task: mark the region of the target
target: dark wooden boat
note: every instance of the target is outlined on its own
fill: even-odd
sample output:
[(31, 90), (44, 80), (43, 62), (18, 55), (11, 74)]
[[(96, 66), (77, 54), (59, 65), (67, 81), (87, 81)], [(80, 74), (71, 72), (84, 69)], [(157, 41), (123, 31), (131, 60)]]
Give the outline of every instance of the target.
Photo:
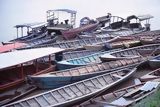
[[(63, 60), (71, 59), (75, 58), (84, 57), (88, 55), (94, 54), (101, 51), (98, 50), (82, 50), (78, 51), (70, 51), (61, 53), (63, 54)], [(102, 51), (103, 51), (103, 50), (102, 49)]]
[[(108, 43), (109, 47), (113, 49), (118, 48), (127, 48), (140, 45), (140, 41), (139, 40), (135, 40), (134, 39), (130, 40), (124, 40), (120, 41), (116, 42), (118, 41)], [(101, 50), (106, 48), (106, 43), (98, 43), (100, 44), (86, 45), (83, 47), (87, 50)]]
[(142, 38), (141, 36), (140, 41), (143, 45), (149, 44), (153, 44), (160, 43), (160, 36), (155, 37), (153, 38), (154, 37), (146, 38), (147, 37)]
[(34, 86), (23, 83), (24, 84), (19, 85), (21, 86), (17, 86), (14, 88), (11, 89), (13, 90), (6, 91), (0, 94), (0, 106), (10, 103), (26, 95), (27, 95), (32, 92), (36, 90), (37, 88), (38, 87)]
[[(28, 48), (36, 48), (45, 47), (56, 47), (64, 49), (73, 50), (79, 49), (83, 49), (83, 46), (89, 44), (93, 44), (97, 43), (106, 42), (111, 39), (105, 38), (92, 38), (90, 39), (85, 39), (75, 40), (63, 41), (55, 43), (46, 44), (30, 47), (29, 46)], [(27, 48), (28, 47), (26, 47), (26, 48), (21, 48), (23, 49), (27, 49)]]
[(155, 79), (156, 79), (160, 78), (160, 68), (159, 68), (155, 70), (154, 70), (151, 72), (150, 72), (147, 74), (141, 77), (140, 78), (141, 81), (146, 81), (144, 82), (149, 81)]
[(76, 67), (83, 66), (90, 64), (101, 63), (101, 60), (99, 58), (100, 56), (106, 53), (108, 53), (113, 51), (117, 51), (120, 49), (115, 49), (113, 50), (112, 50), (100, 52), (93, 54), (83, 57), (76, 58), (72, 59), (64, 60), (57, 62), (57, 66), (59, 70), (69, 69), (72, 68)]
[(150, 44), (152, 45), (147, 45), (135, 47), (133, 48), (125, 49), (120, 51), (114, 52), (108, 53), (110, 54), (105, 54), (101, 56), (100, 57), (101, 60), (104, 61), (109, 61), (123, 59), (127, 59), (139, 57), (150, 57), (156, 55), (158, 55), (160, 53), (160, 49), (158, 48), (160, 48), (160, 44)]
[(97, 28), (99, 24), (99, 21), (94, 21), (94, 22), (81, 26), (77, 28), (70, 29), (65, 31), (61, 31), (64, 38), (68, 40), (68, 39), (72, 39), (76, 37), (79, 33), (87, 31), (91, 31)]
[[(55, 48), (49, 47), (51, 48), (46, 48), (34, 49), (24, 50), (16, 51), (5, 53), (0, 54), (1, 63), (0, 66), (0, 73), (1, 71), (0, 80), (0, 91), (5, 91), (7, 88), (8, 90), (24, 82), (27, 75), (36, 75), (49, 72), (54, 70), (55, 69), (55, 65), (52, 65), (51, 62), (51, 54), (53, 54), (64, 50), (59, 48)], [(48, 56), (49, 62), (47, 63), (46, 61), (45, 63), (38, 60), (41, 58), (47, 56)]]
[(95, 64), (79, 67), (74, 68), (65, 70), (58, 71), (56, 72), (52, 72), (35, 76), (29, 76), (28, 78), (31, 84), (36, 85), (36, 86), (43, 89), (50, 88), (58, 88), (58, 87), (66, 85), (72, 83), (95, 76), (109, 72), (115, 71), (115, 70), (127, 68), (132, 67), (134, 67), (142, 63), (148, 59), (140, 58), (136, 58), (138, 59), (125, 60), (127, 59), (123, 60), (113, 61), (99, 64)]
[(47, 38), (48, 37), (36, 40), (29, 42), (27, 42), (27, 45), (21, 48), (18, 49), (21, 49), (26, 48), (30, 48), (36, 46), (48, 44), (55, 43), (56, 41), (56, 37), (52, 38), (49, 37)]
[(158, 82), (153, 82), (149, 81), (144, 84), (142, 84), (130, 86), (123, 89), (118, 90), (107, 94), (105, 95), (100, 96), (96, 98), (93, 98), (89, 101), (85, 102), (80, 105), (82, 107), (103, 107), (101, 106), (110, 107), (125, 107), (132, 106), (137, 102), (150, 95), (159, 89), (159, 85), (160, 83)]
[(124, 70), (113, 71), (115, 72), (108, 73), (101, 75), (88, 79), (68, 85), (43, 93), (27, 98), (12, 103), (4, 106), (5, 107), (13, 106), (17, 107), (22, 106), (27, 106), (32, 107), (32, 106), (36, 107), (53, 106), (51, 107), (62, 106), (69, 106), (73, 104), (83, 100), (86, 99), (86, 100), (91, 97), (110, 88), (110, 87), (114, 86), (119, 83), (127, 79), (132, 76), (136, 69), (122, 69)]

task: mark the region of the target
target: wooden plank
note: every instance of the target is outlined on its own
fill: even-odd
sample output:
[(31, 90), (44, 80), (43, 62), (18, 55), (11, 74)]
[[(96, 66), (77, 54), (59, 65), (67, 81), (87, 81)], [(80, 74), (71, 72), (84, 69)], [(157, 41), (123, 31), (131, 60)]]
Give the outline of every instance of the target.
[(38, 106), (42, 106), (40, 107), (44, 106), (39, 103), (37, 98), (36, 97), (32, 98), (40, 105)]
[(67, 99), (62, 95), (64, 94), (60, 94), (62, 93), (58, 90), (57, 91), (61, 97), (65, 99), (66, 101)]
[(54, 96), (52, 92), (50, 92), (51, 96), (55, 99), (55, 101), (59, 103), (58, 99)]
[(125, 94), (124, 97), (129, 97), (135, 93), (136, 93), (141, 90), (137, 89), (136, 89), (130, 92)]
[(42, 94), (43, 97), (50, 106), (51, 104), (47, 99), (44, 94), (43, 96)]
[(100, 82), (99, 78), (96, 78), (99, 83), (99, 85), (100, 83), (102, 87), (104, 85)]

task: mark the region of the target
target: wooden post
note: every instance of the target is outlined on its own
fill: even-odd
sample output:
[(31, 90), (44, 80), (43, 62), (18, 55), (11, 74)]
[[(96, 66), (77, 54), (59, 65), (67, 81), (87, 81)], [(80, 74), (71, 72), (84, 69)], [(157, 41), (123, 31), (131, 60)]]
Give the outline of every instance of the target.
[(21, 35), (23, 38), (23, 27), (21, 27)]
[(37, 58), (35, 61), (36, 65), (35, 63), (36, 67), (36, 74), (38, 71), (38, 65)]
[(17, 29), (17, 39), (18, 37), (18, 27), (16, 27)]
[(24, 75), (23, 64), (21, 64), (21, 77), (24, 78)]
[(49, 55), (49, 63), (51, 66), (51, 55)]

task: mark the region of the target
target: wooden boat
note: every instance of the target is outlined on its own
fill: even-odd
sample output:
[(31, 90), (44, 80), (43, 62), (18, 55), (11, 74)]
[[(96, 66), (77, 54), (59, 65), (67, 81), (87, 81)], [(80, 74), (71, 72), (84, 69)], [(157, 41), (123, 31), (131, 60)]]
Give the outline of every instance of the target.
[(72, 39), (76, 37), (79, 33), (87, 31), (91, 31), (97, 28), (99, 24), (99, 21), (92, 21), (94, 22), (78, 27), (79, 28), (68, 29), (70, 30), (61, 31), (64, 38), (68, 40), (68, 39)]
[(150, 72), (147, 74), (141, 77), (140, 78), (141, 81), (146, 81), (144, 82), (149, 81), (155, 79), (156, 79), (160, 78), (160, 68), (159, 68), (155, 70), (154, 70), (151, 72)]
[[(55, 65), (52, 65), (51, 62), (51, 54), (53, 54), (64, 50), (59, 48), (53, 48), (52, 47), (48, 48), (32, 49), (16, 51), (5, 53), (0, 54), (0, 61), (1, 59), (0, 68), (0, 73), (1, 71), (0, 80), (0, 91), (3, 91), (7, 89), (11, 89), (11, 88), (16, 86), (24, 82), (27, 75), (36, 75), (49, 72), (54, 70), (55, 69)], [(48, 56), (49, 62), (47, 63), (46, 61), (45, 63), (40, 61), (40, 57), (41, 58), (47, 56)]]
[(109, 73), (108, 73), (101, 75), (88, 79), (68, 85), (43, 93), (27, 98), (21, 100), (4, 106), (4, 107), (15, 106), (15, 107), (22, 106), (27, 106), (32, 107), (32, 106), (36, 107), (53, 106), (51, 107), (62, 106), (69, 106), (73, 104), (81, 101), (85, 99), (87, 100), (89, 98), (99, 93), (104, 91), (117, 84), (129, 78), (134, 73), (136, 69), (125, 69), (117, 71)]
[[(98, 50), (92, 50), (94, 51), (90, 50), (82, 50), (78, 51), (70, 51), (61, 53), (63, 54), (62, 57), (63, 55), (63, 60), (71, 59), (75, 58), (84, 57), (88, 55), (90, 55), (101, 51)], [(102, 51), (104, 50), (100, 50)]]
[(44, 44), (48, 44), (56, 42), (56, 37), (52, 38), (44, 38), (36, 40), (29, 42), (27, 42), (27, 45), (21, 48), (18, 49), (29, 48), (36, 46), (43, 45)]
[(160, 68), (160, 56), (158, 56), (154, 58), (149, 60), (149, 64), (152, 69), (155, 69)]
[(142, 38), (141, 36), (140, 41), (143, 45), (149, 44), (153, 44), (160, 43), (160, 36), (156, 37), (152, 38), (154, 37), (146, 38), (147, 37)]
[(114, 60), (127, 59), (139, 57), (149, 57), (160, 54), (160, 50), (159, 47), (160, 49), (160, 44), (150, 44), (152, 45), (148, 45), (140, 46), (136, 47), (122, 50), (121, 51), (113, 52), (106, 54), (105, 54), (101, 56), (100, 57), (101, 60), (104, 61), (110, 61)]
[(100, 107), (102, 106), (109, 107), (125, 107), (132, 106), (137, 102), (150, 95), (159, 89), (159, 85), (160, 83), (158, 82), (154, 82), (148, 81), (148, 82), (137, 85), (130, 86), (113, 92), (100, 96), (96, 98), (92, 98), (91, 100), (81, 104), (80, 106), (83, 107), (98, 107), (96, 106)]
[(57, 62), (57, 66), (59, 70), (69, 69), (72, 68), (76, 67), (83, 66), (90, 64), (100, 63), (101, 61), (99, 58), (100, 56), (106, 53), (110, 53), (109, 52), (120, 50), (118, 49), (113, 49), (115, 50), (103, 51), (105, 52), (100, 52), (93, 54), (83, 57), (76, 58), (72, 59), (64, 60)]
[(134, 67), (146, 61), (146, 59), (142, 58), (136, 58), (138, 59), (125, 60), (127, 59), (123, 60), (113, 61), (99, 64), (95, 64), (79, 67), (74, 68), (65, 70), (57, 71), (56, 73), (56, 71), (48, 73), (35, 76), (28, 76), (28, 80), (34, 85), (35, 85), (39, 88), (43, 89), (50, 88), (58, 88), (58, 87), (73, 83), (84, 79), (90, 78), (94, 76), (95, 76), (109, 72), (115, 71), (115, 70), (127, 68), (132, 67)]
[[(106, 43), (96, 44), (90, 45), (86, 45), (83, 47), (87, 50), (101, 50), (107, 48), (113, 48), (111, 49), (120, 48), (127, 48), (140, 45), (140, 41), (138, 40), (133, 40), (135, 39), (131, 40), (124, 40), (116, 42), (111, 42), (107, 44)], [(107, 46), (108, 45), (110, 46)]]
[(107, 38), (90, 38), (92, 39), (87, 39), (73, 40), (63, 41), (55, 43), (46, 44), (40, 45), (30, 47), (20, 48), (23, 49), (34, 48), (49, 47), (56, 47), (69, 50), (83, 49), (83, 46), (89, 44), (93, 44), (97, 43), (106, 42), (110, 39)]
[(23, 96), (27, 95), (32, 92), (36, 90), (37, 88), (38, 87), (26, 84), (22, 83), (24, 84), (22, 84), (19, 86), (12, 89), (13, 90), (6, 91), (0, 94), (0, 106), (10, 103), (18, 99), (23, 97)]
[(3, 45), (0, 45), (0, 53), (8, 52), (16, 49), (24, 46), (28, 44), (16, 42), (15, 43), (13, 42), (10, 43), (5, 44), (7, 43), (3, 43)]

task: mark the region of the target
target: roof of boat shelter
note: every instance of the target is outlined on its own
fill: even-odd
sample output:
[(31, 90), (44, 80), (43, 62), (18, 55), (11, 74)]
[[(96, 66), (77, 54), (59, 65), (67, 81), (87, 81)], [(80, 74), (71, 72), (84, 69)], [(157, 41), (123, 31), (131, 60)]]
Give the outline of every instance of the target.
[(45, 22), (36, 22), (32, 23), (26, 23), (13, 26), (17, 28), (22, 27), (29, 27), (34, 28), (38, 26), (43, 26), (47, 23)]
[(0, 54), (0, 69), (2, 69), (13, 66), (27, 62), (40, 58), (46, 56), (59, 52), (63, 51), (65, 49), (50, 47), (46, 48), (37, 48), (33, 49), (21, 50), (11, 52), (5, 53)]
[(147, 15), (141, 15), (137, 16), (139, 19), (141, 21), (153, 18), (153, 16), (149, 14), (145, 14)]
[(57, 9), (53, 10), (49, 10), (46, 12), (53, 11), (61, 11), (71, 13), (76, 14), (77, 12), (73, 10), (67, 9)]

